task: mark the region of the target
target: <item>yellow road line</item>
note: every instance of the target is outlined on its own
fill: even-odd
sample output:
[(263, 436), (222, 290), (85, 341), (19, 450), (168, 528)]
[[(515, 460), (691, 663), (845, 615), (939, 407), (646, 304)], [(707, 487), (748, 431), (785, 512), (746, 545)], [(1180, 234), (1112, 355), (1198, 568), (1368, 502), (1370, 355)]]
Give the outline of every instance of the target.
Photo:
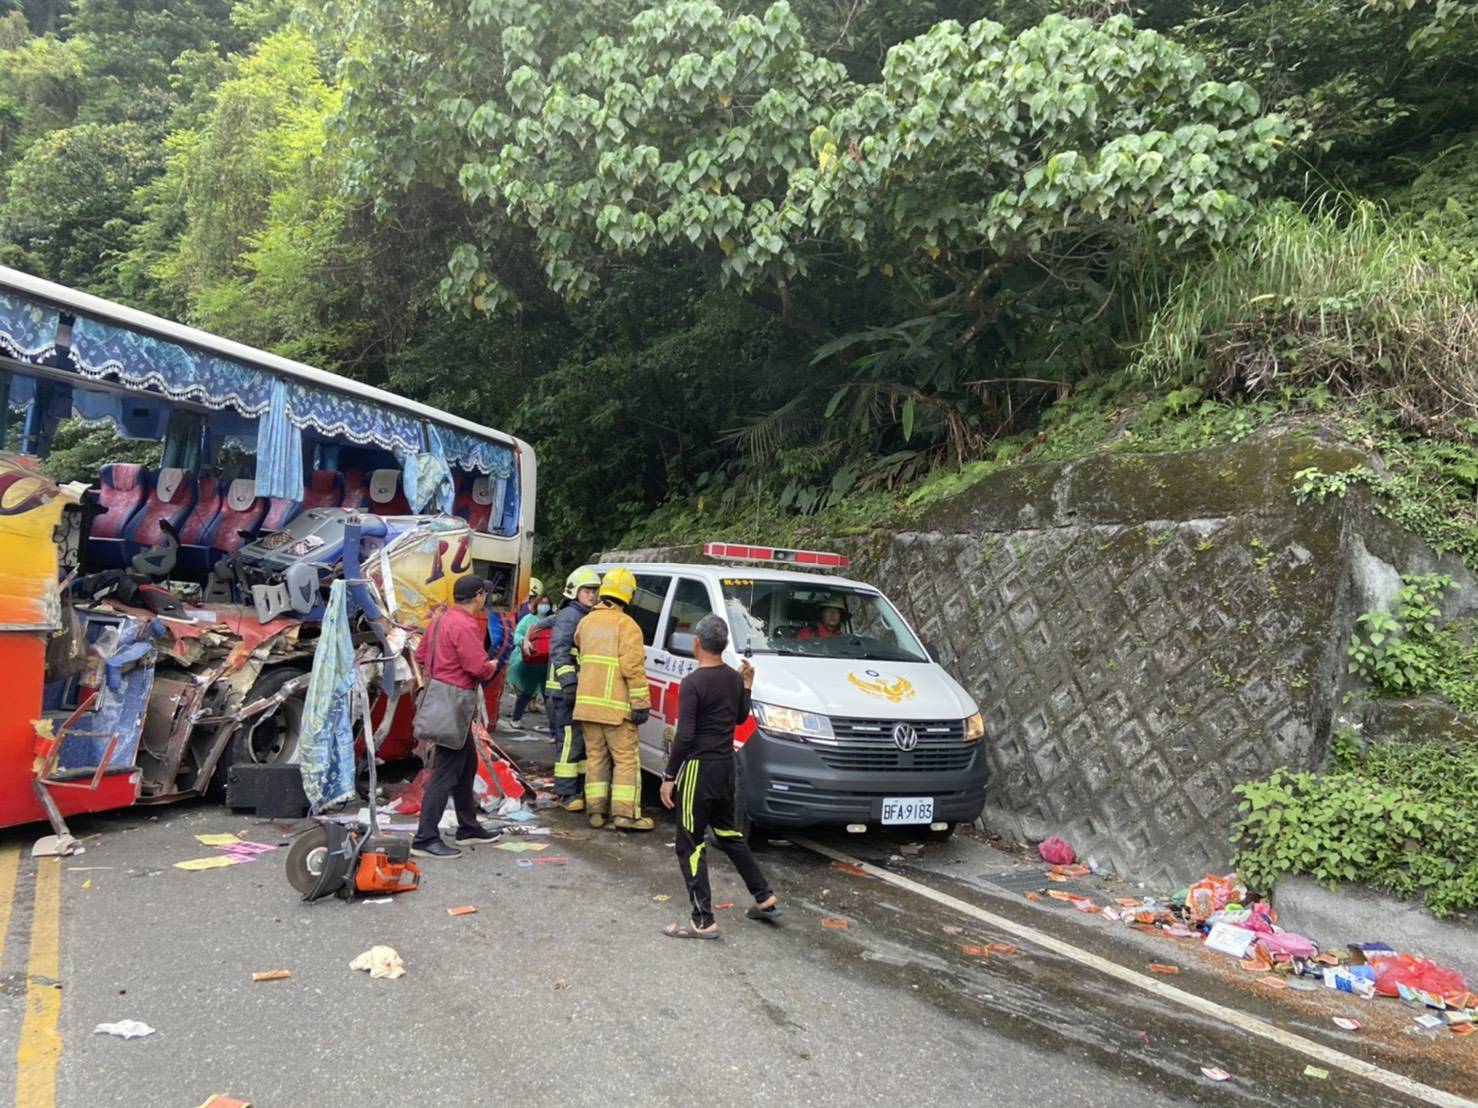
[(14, 889), (19, 866), (20, 850), (18, 843), (0, 847), (0, 966), (3, 966), (3, 959), (14, 900)]
[(56, 1072), (62, 1044), (58, 1026), (62, 991), (56, 986), (36, 983), (37, 976), (57, 980), (60, 974), (60, 898), (61, 864), (58, 858), (40, 859), (37, 872), (28, 970), (27, 1007), (17, 1052), (16, 1108), (56, 1108)]

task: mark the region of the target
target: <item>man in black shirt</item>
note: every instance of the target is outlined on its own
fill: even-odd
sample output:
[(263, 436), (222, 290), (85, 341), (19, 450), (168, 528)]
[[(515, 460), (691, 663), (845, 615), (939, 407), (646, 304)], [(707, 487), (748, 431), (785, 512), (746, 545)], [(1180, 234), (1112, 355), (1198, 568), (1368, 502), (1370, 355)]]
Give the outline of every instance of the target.
[(734, 734), (737, 725), (749, 717), (754, 669), (746, 659), (738, 673), (724, 664), (721, 655), (728, 642), (728, 627), (720, 617), (709, 614), (694, 628), (694, 654), (699, 667), (682, 680), (679, 696), (679, 720), (661, 788), (661, 801), (669, 810), (680, 804), (675, 846), (692, 908), (692, 926), (668, 925), (663, 933), (678, 938), (715, 939), (720, 936), (712, 910), (706, 854), (706, 831), (712, 827), (716, 841), (737, 868), (756, 904), (745, 913), (755, 919), (774, 920), (782, 911), (741, 832), (735, 829), (735, 787)]

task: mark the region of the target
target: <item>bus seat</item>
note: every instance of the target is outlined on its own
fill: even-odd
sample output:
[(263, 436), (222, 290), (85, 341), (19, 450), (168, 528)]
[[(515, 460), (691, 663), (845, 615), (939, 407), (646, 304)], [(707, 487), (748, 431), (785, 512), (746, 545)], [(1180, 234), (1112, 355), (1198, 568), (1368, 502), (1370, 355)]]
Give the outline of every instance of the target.
[(368, 490), (363, 471), (358, 469), (349, 469), (342, 472), (344, 488), (343, 498), (340, 506), (347, 509), (362, 508), (368, 504)]
[(162, 524), (167, 523), (178, 532), (193, 509), (196, 501), (196, 480), (194, 474), (179, 468), (165, 468), (158, 471), (142, 507), (129, 522), (124, 535), (127, 555), (131, 558), (141, 552), (160, 545), (164, 538)]
[(255, 532), (259, 530), (268, 506), (265, 499), (256, 497), (254, 478), (240, 478), (230, 482), (220, 511), (210, 532), (210, 546), (217, 553), (235, 553), (249, 540), (240, 532)]
[(197, 573), (206, 573), (219, 555), (211, 550), (208, 537), (222, 506), (222, 494), (220, 481), (212, 476), (200, 476), (197, 482), (196, 504), (179, 530), (181, 545), (178, 558), (178, 568)]
[(486, 531), (491, 514), (492, 487), (490, 478), (486, 476), (477, 476), (470, 481), (465, 489), (459, 491), (454, 506), (454, 513), (467, 521), (475, 531)]
[(103, 510), (91, 520), (87, 551), (88, 559), (93, 565), (119, 567), (127, 564), (125, 535), (136, 514), (143, 506), (149, 491), (149, 476), (144, 466), (132, 463), (112, 463), (101, 467), (98, 503)]
[(302, 500), (303, 509), (330, 507), (340, 507), (344, 497), (344, 481), (336, 471), (315, 471), (310, 474), (310, 479)]
[(389, 468), (373, 470), (369, 476), (369, 509), (376, 515), (406, 515), (411, 514), (409, 503), (401, 490), (401, 473), (398, 469)]
[(269, 499), (267, 511), (260, 525), (260, 530), (265, 533), (280, 531), (301, 511), (302, 505), (299, 501), (273, 497)]

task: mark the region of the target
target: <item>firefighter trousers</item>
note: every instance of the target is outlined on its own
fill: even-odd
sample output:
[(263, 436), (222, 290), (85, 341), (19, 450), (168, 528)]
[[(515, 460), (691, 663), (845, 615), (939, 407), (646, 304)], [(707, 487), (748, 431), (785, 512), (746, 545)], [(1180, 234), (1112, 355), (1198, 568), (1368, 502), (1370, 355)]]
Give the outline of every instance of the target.
[(741, 832), (735, 828), (735, 770), (733, 757), (707, 760), (691, 759), (682, 764), (676, 778), (676, 810), (678, 818), (674, 845), (688, 893), (694, 926), (708, 929), (714, 922), (706, 852), (708, 831), (712, 830), (716, 843), (734, 865), (757, 905), (769, 899), (772, 891)]
[(610, 814), (616, 817), (641, 818), (640, 802), (641, 786), (637, 726), (627, 719), (619, 724), (608, 724), (585, 721), (578, 724), (582, 731), (586, 750), (586, 774), (585, 793), (586, 811), (591, 814)]
[(586, 726), (573, 719), (573, 698), (564, 693), (546, 692), (546, 713), (555, 742), (554, 791), (562, 800), (580, 796), (580, 779), (586, 772), (586, 753), (582, 730)]

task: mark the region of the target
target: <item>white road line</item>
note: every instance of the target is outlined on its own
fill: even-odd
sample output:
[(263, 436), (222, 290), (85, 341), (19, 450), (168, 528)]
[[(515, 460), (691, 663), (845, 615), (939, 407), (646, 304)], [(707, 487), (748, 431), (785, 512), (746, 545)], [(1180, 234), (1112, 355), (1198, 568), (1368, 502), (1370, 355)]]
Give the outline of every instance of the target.
[(794, 843), (831, 859), (857, 866), (870, 876), (923, 897), (1163, 999), (1293, 1050), (1325, 1065), (1368, 1080), (1438, 1108), (1478, 1108), (1478, 1102), (1427, 1085), (1346, 1054), (1276, 1026), (1267, 1021), (1188, 992), (1086, 950), (902, 876), (807, 839), (791, 837)]

